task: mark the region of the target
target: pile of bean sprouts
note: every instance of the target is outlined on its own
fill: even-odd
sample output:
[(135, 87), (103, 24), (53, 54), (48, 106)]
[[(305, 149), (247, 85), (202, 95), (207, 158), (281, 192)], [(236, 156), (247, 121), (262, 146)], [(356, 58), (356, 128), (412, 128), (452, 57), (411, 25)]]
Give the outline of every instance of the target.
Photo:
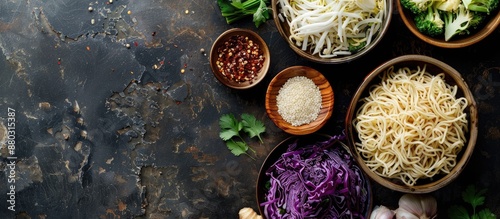
[(385, 0), (278, 0), (277, 4), (279, 9), (278, 16), (281, 22), (287, 22), (290, 28), (290, 34), (289, 39), (297, 45), (301, 49), (324, 58), (330, 58), (342, 55), (350, 55), (349, 44), (354, 44), (366, 42), (366, 46), (370, 45), (377, 33), (381, 28), (386, 13)]

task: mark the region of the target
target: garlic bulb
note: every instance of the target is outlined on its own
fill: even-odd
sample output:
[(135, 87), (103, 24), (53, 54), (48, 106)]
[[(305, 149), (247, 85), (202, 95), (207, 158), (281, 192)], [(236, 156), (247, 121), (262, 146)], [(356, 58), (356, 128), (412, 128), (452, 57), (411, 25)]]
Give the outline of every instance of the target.
[(370, 216), (370, 219), (393, 219), (395, 215), (394, 211), (393, 211), (386, 207), (382, 205), (378, 206), (376, 206), (373, 210)]
[(396, 214), (396, 219), (433, 219), (437, 217), (437, 201), (433, 196), (426, 194), (421, 195), (417, 194), (405, 194), (400, 198), (399, 203), (399, 209), (395, 210)]
[(263, 219), (263, 217), (257, 214), (252, 208), (248, 207), (243, 207), (245, 208), (240, 209), (239, 214), (239, 219)]

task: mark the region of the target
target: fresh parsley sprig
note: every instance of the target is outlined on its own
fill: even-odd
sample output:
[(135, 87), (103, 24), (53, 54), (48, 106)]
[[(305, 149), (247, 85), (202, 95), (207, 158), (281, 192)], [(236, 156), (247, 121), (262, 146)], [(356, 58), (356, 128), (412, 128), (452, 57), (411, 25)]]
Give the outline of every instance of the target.
[(249, 149), (255, 153), (255, 152), (247, 143), (241, 134), (245, 133), (251, 138), (257, 137), (262, 144), (263, 142), (261, 134), (265, 132), (265, 127), (264, 123), (258, 120), (252, 115), (245, 113), (241, 114), (241, 120), (238, 120), (232, 113), (222, 115), (219, 120), (219, 125), (221, 130), (219, 134), (219, 137), (226, 142), (226, 145), (231, 152), (236, 156), (238, 156), (242, 154), (246, 154), (252, 158), (247, 152)]
[(483, 205), (485, 200), (486, 189), (479, 190), (473, 185), (469, 185), (466, 190), (462, 192), (462, 197), (463, 201), (471, 205), (472, 209), (472, 215), (470, 215), (466, 207), (456, 205), (452, 206), (448, 209), (448, 213), (451, 219), (496, 219), (496, 215), (487, 208), (478, 211), (477, 207)]

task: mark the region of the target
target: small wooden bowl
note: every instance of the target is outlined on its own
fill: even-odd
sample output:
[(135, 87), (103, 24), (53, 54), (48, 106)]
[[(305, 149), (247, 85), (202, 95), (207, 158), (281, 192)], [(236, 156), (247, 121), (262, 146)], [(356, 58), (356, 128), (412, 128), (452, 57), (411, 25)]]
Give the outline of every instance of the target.
[[(270, 52), (268, 47), (265, 41), (256, 33), (252, 31), (247, 29), (237, 28), (232, 28), (224, 32), (216, 39), (211, 48), (210, 55), (210, 66), (215, 77), (223, 84), (231, 88), (238, 89), (247, 89), (253, 87), (263, 80), (269, 69), (270, 63)], [(254, 79), (242, 82), (238, 82), (229, 79), (225, 76), (220, 73), (217, 66), (217, 60), (219, 54), (217, 50), (226, 42), (235, 35), (246, 36), (259, 46), (263, 53), (264, 58), (264, 62), (262, 67)]]
[[(267, 88), (265, 103), (266, 111), (271, 120), (280, 128), (289, 134), (298, 135), (304, 135), (312, 133), (320, 129), (328, 120), (332, 114), (334, 102), (334, 92), (328, 81), (321, 73), (314, 69), (304, 66), (292, 66), (283, 70), (274, 77)], [(320, 89), (322, 100), (321, 108), (318, 116), (315, 121), (311, 122), (311, 123), (298, 126), (293, 126), (289, 123), (285, 121), (279, 113), (276, 99), (282, 86), (284, 85), (289, 78), (295, 77), (296, 76), (304, 76), (312, 80)]]
[(478, 30), (474, 32), (469, 35), (457, 35), (453, 37), (448, 41), (445, 41), (444, 36), (440, 37), (432, 37), (421, 33), (417, 28), (414, 21), (414, 16), (411, 11), (402, 7), (400, 0), (395, 0), (397, 4), (398, 11), (404, 23), (409, 30), (417, 37), (423, 41), (432, 45), (443, 48), (461, 48), (469, 46), (474, 44), (482, 40), (492, 33), (497, 28), (500, 23), (500, 10), (497, 9), (494, 13), (488, 15), (489, 19), (485, 24), (482, 29)]
[[(393, 190), (408, 193), (429, 193), (441, 188), (455, 180), (466, 166), (473, 152), (476, 143), (478, 132), (478, 123), (477, 106), (472, 93), (465, 82), (460, 73), (450, 66), (438, 60), (431, 57), (420, 55), (405, 55), (390, 60), (384, 63), (372, 71), (364, 80), (352, 98), (347, 114), (345, 122), (347, 135), (350, 149), (353, 156), (360, 166), (368, 176), (381, 185)], [(404, 184), (401, 180), (382, 177), (373, 172), (368, 168), (355, 143), (359, 142), (357, 130), (353, 125), (353, 119), (356, 118), (358, 109), (363, 103), (359, 101), (369, 95), (370, 87), (381, 82), (379, 76), (392, 66), (396, 69), (403, 67), (408, 67), (415, 70), (417, 66), (421, 67), (426, 64), (426, 71), (434, 75), (440, 73), (444, 73), (446, 83), (452, 86), (457, 86), (457, 97), (464, 97), (468, 100), (468, 105), (465, 110), (467, 114), (468, 126), (468, 132), (465, 132), (466, 142), (456, 160), (456, 165), (452, 168), (448, 174), (440, 174), (436, 175), (431, 179), (418, 179), (416, 184), (412, 186)]]
[(382, 26), (377, 35), (373, 38), (371, 43), (366, 47), (360, 51), (356, 53), (349, 55), (340, 55), (336, 57), (330, 58), (325, 58), (321, 57), (317, 54), (313, 55), (309, 50), (305, 51), (300, 48), (289, 38), (290, 34), (290, 27), (286, 21), (282, 22), (278, 16), (282, 7), (278, 4), (278, 0), (272, 0), (271, 2), (273, 13), (273, 19), (275, 24), (278, 31), (282, 37), (289, 45), (294, 52), (300, 56), (310, 61), (323, 64), (337, 64), (346, 63), (357, 59), (363, 56), (373, 50), (376, 46), (382, 39), (386, 33), (388, 31), (393, 12), (393, 0), (385, 0), (385, 4), (386, 8), (385, 18), (382, 22)]

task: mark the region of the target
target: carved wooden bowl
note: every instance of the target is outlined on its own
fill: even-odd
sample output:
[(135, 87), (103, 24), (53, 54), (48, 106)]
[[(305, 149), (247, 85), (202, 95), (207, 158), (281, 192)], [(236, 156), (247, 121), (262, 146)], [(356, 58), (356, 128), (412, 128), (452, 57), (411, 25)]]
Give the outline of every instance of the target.
[(417, 37), (423, 41), (432, 45), (443, 48), (461, 48), (469, 46), (475, 44), (488, 36), (493, 32), (494, 32), (500, 23), (500, 10), (498, 9), (491, 13), (488, 17), (481, 29), (474, 31), (469, 35), (457, 35), (452, 38), (448, 41), (445, 41), (444, 36), (438, 37), (432, 37), (424, 34), (419, 31), (416, 26), (414, 20), (414, 16), (412, 12), (402, 7), (400, 0), (395, 0), (397, 5), (397, 9), (404, 23), (409, 30)]
[(383, 38), (388, 31), (392, 17), (393, 7), (393, 0), (385, 0), (385, 14), (380, 29), (371, 41), (371, 43), (363, 49), (357, 52), (350, 55), (339, 55), (335, 57), (327, 58), (321, 57), (317, 54), (313, 54), (310, 48), (303, 50), (292, 40), (290, 38), (291, 33), (289, 24), (284, 20), (282, 20), (280, 14), (282, 9), (280, 5), (277, 0), (272, 0), (271, 3), (272, 5), (274, 22), (278, 31), (282, 37), (288, 44), (293, 51), (298, 55), (303, 58), (317, 63), (326, 64), (336, 64), (347, 63), (355, 60), (371, 52)]
[[(280, 128), (289, 134), (298, 135), (306, 135), (315, 132), (324, 126), (327, 121), (331, 117), (334, 103), (334, 92), (329, 82), (321, 73), (314, 69), (306, 66), (292, 66), (283, 70), (273, 78), (268, 87), (266, 94), (265, 105), (266, 111), (270, 119)], [(289, 79), (296, 76), (304, 76), (312, 80), (319, 88), (322, 98), (321, 108), (318, 117), (313, 122), (298, 126), (294, 126), (290, 123), (284, 120), (278, 111), (277, 101), (277, 97), (281, 88), (287, 81)]]
[[(269, 69), (270, 63), (270, 52), (268, 47), (266, 43), (257, 33), (252, 31), (248, 29), (238, 28), (232, 28), (222, 33), (215, 41), (212, 46), (210, 53), (210, 65), (213, 73), (216, 78), (223, 84), (231, 88), (238, 89), (248, 89), (256, 85), (263, 80)], [(248, 37), (248, 39), (253, 41), (253, 43), (257, 44), (262, 52), (264, 59), (261, 70), (257, 72), (256, 76), (252, 80), (240, 81), (235, 81), (229, 79), (220, 72), (217, 65), (219, 53), (218, 54), (218, 49), (222, 46), (232, 37), (237, 35)], [(240, 63), (239, 60), (235, 62)]]
[[(352, 155), (367, 175), (381, 185), (393, 190), (408, 193), (430, 193), (447, 185), (457, 178), (466, 166), (474, 150), (478, 133), (478, 123), (477, 106), (472, 93), (460, 73), (450, 66), (443, 62), (434, 58), (422, 55), (404, 55), (390, 60), (382, 64), (367, 75), (352, 98), (345, 121), (346, 133)], [(369, 168), (366, 160), (362, 155), (356, 143), (361, 143), (358, 133), (357, 127), (355, 127), (353, 121), (358, 115), (359, 110), (362, 104), (361, 100), (369, 95), (371, 87), (382, 82), (381, 75), (388, 69), (393, 67), (395, 70), (404, 67), (414, 69), (426, 65), (426, 71), (433, 76), (444, 72), (444, 80), (448, 85), (457, 87), (456, 98), (464, 97), (468, 102), (463, 112), (466, 113), (467, 127), (464, 131), (465, 142), (459, 153), (455, 155), (455, 165), (451, 167), (448, 173), (442, 171), (431, 177), (419, 177), (414, 185), (405, 184), (401, 179), (382, 176), (376, 173)], [(396, 139), (387, 140), (389, 144), (394, 144), (393, 147), (398, 147), (402, 143)], [(374, 142), (382, 136), (376, 134), (373, 137)], [(391, 151), (385, 150), (378, 153), (392, 153)], [(391, 132), (391, 128), (387, 128), (384, 133)], [(410, 150), (416, 150), (413, 146)], [(391, 114), (395, 118), (397, 115)], [(408, 145), (413, 145), (408, 143), (404, 143)]]

